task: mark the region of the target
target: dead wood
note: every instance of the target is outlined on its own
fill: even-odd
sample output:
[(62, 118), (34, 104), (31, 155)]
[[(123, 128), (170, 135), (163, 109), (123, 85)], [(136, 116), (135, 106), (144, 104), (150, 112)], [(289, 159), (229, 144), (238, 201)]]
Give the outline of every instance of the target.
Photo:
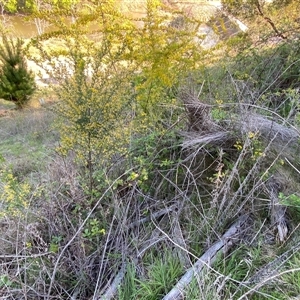
[(297, 164), (296, 162), (299, 156), (300, 147), (299, 142), (300, 132), (295, 128), (286, 123), (280, 123), (280, 120), (276, 119), (269, 119), (269, 117), (253, 113), (242, 112), (240, 117), (232, 118), (232, 120), (225, 122), (226, 126), (221, 127), (208, 117), (210, 108), (206, 106), (202, 109), (192, 105), (187, 102), (186, 108), (189, 114), (189, 130), (181, 133), (184, 138), (182, 145), (183, 149), (195, 149), (199, 150), (207, 145), (229, 147), (233, 145), (233, 141), (243, 137), (248, 136), (250, 132), (256, 134), (261, 142), (265, 145), (267, 145), (272, 153), (277, 153), (284, 157), (288, 157), (292, 164)]
[(290, 260), (292, 256), (300, 250), (300, 242), (293, 246), (293, 247), (282, 254), (275, 259), (265, 265), (256, 272), (250, 279), (245, 282), (243, 282), (241, 286), (247, 284), (254, 284), (258, 283), (262, 281), (266, 281), (267, 283), (267, 277), (272, 277), (278, 274), (279, 274), (280, 269), (282, 269), (285, 264)]
[(195, 92), (196, 91), (190, 90), (182, 90), (180, 94), (180, 98), (184, 105), (186, 112), (187, 112), (189, 131), (202, 132), (208, 133), (214, 131), (214, 127), (217, 125), (211, 120), (210, 110), (211, 106), (203, 103), (199, 101), (198, 97)]
[(281, 151), (290, 153), (299, 151), (299, 145), (298, 141), (300, 133), (297, 129), (284, 122), (280, 123), (280, 119), (270, 119), (269, 117), (253, 113), (249, 113), (247, 114), (243, 114), (234, 126), (235, 129), (240, 131), (243, 134), (251, 132), (258, 133), (261, 139), (265, 142), (272, 141), (272, 146), (277, 152)]
[[(102, 296), (96, 296), (95, 299), (100, 300), (109, 300), (114, 298), (117, 293), (119, 287), (124, 279), (124, 278), (126, 274), (127, 263), (123, 262), (118, 272), (115, 277)], [(158, 211), (154, 213), (150, 216), (143, 218), (135, 222), (131, 223), (128, 227), (129, 230), (133, 229), (138, 226), (142, 225), (154, 219), (157, 219), (175, 210), (175, 205), (174, 205), (164, 209)], [(141, 251), (139, 253), (138, 257), (139, 257), (144, 253), (146, 249), (150, 247), (162, 239), (160, 239), (159, 235), (151, 244)]]
[(185, 139), (182, 144), (183, 149), (187, 149), (196, 148), (199, 150), (199, 148), (205, 147), (207, 145), (220, 145), (232, 139), (231, 133), (230, 132), (222, 131), (218, 131), (220, 132), (202, 133), (200, 134), (196, 132), (182, 132), (182, 135)]
[(118, 288), (123, 280), (125, 276), (126, 272), (127, 265), (125, 261), (121, 266), (121, 267), (118, 273), (114, 279), (111, 284), (106, 291), (101, 297), (97, 297), (93, 299), (100, 300), (108, 300), (113, 299), (113, 298), (116, 294), (118, 290)]
[(279, 202), (278, 195), (280, 190), (282, 189), (279, 182), (278, 182), (274, 176), (269, 179), (269, 180), (266, 185), (267, 187), (267, 191), (269, 195), (270, 199), (271, 213), (271, 222), (273, 226), (276, 226), (276, 240), (281, 243), (282, 243), (286, 240), (288, 233), (288, 223), (285, 216), (286, 211), (286, 207), (280, 204)]
[(247, 215), (243, 215), (239, 220), (230, 227), (226, 233), (222, 236), (220, 240), (211, 246), (196, 262), (185, 274), (178, 282), (174, 288), (162, 299), (165, 300), (173, 300), (182, 299), (184, 294), (184, 290), (188, 287), (194, 277), (199, 276), (201, 272), (205, 266), (211, 266), (215, 260), (219, 253), (225, 253), (234, 245), (239, 241), (241, 233), (243, 232), (244, 226), (246, 224), (249, 217)]
[[(271, 120), (266, 116), (262, 116), (255, 114), (245, 114), (234, 120), (231, 120), (226, 127), (221, 127), (216, 124), (212, 124), (212, 120), (207, 121), (204, 115), (207, 113), (203, 113), (201, 117), (195, 113), (189, 118), (189, 122), (194, 124), (189, 124), (190, 131), (181, 133), (186, 138), (182, 144), (184, 148), (193, 147), (197, 145), (201, 145), (210, 144), (214, 145), (226, 142), (238, 137), (249, 133), (250, 132), (257, 133), (264, 142), (272, 141), (274, 149), (279, 150), (291, 151), (295, 152), (299, 150), (299, 145), (298, 141), (300, 134), (298, 130), (285, 124), (281, 124), (276, 120)], [(206, 129), (208, 125), (201, 125), (204, 121), (210, 124), (208, 129)], [(193, 119), (198, 117), (197, 121)], [(197, 110), (199, 114), (201, 112)]]
[(250, 132), (257, 133), (266, 144), (271, 141), (276, 152), (283, 151), (295, 154), (299, 149), (299, 144), (298, 142), (300, 134), (299, 130), (289, 124), (286, 120), (280, 119), (278, 115), (274, 115), (274, 117), (259, 114), (247, 109), (240, 111), (238, 116), (233, 113), (230, 120), (224, 121), (221, 127), (217, 122), (213, 120), (211, 110), (214, 106), (203, 103), (199, 100), (199, 96), (193, 88), (189, 87), (181, 91), (179, 96), (184, 105), (188, 118), (188, 131), (182, 134), (186, 138), (183, 144), (183, 148), (191, 147), (202, 144), (218, 144), (230, 141), (234, 138), (236, 139), (240, 136), (244, 136)]

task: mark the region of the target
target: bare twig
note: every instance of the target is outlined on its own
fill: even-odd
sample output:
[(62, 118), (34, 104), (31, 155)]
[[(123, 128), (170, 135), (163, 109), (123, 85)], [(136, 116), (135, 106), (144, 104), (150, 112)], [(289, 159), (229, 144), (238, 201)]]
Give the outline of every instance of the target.
[(287, 39), (287, 37), (286, 37), (280, 32), (279, 31), (274, 23), (269, 17), (265, 16), (264, 12), (263, 11), (259, 1), (256, 1), (254, 2), (260, 16), (268, 23), (269, 23), (273, 30), (276, 34), (277, 36), (282, 38), (283, 39)]
[[(66, 245), (65, 245), (57, 259), (57, 260), (54, 266), (50, 282), (48, 291), (47, 298), (50, 299), (50, 297), (53, 285), (55, 280), (55, 276), (57, 271), (58, 265), (65, 252), (75, 239), (77, 235), (81, 232), (85, 225), (88, 221), (95, 210), (99, 205), (107, 193), (111, 190), (114, 185), (124, 174), (123, 174), (117, 178), (106, 190), (103, 194), (98, 200), (94, 206), (90, 211), (87, 216), (79, 227), (78, 229), (73, 236)], [(130, 169), (125, 173), (128, 173), (132, 170)]]
[(155, 219), (159, 218), (164, 215), (173, 211), (175, 207), (174, 205), (167, 208), (163, 209), (162, 209), (152, 214), (151, 215), (136, 221), (132, 223), (128, 226), (128, 229), (133, 229), (133, 228), (148, 222), (152, 220), (150, 219)]
[(176, 285), (162, 300), (174, 300), (183, 298), (184, 289), (186, 289), (191, 282), (194, 277), (200, 274), (204, 266), (208, 264), (210, 265), (214, 262), (217, 257), (219, 253), (225, 253), (235, 244), (238, 239), (240, 232), (241, 234), (241, 229), (248, 219), (248, 216), (244, 215), (235, 223), (231, 226), (225, 234), (221, 237), (220, 241), (217, 242), (210, 247), (185, 274), (179, 281)]
[(267, 190), (270, 197), (271, 203), (270, 201), (271, 207), (271, 216), (272, 224), (277, 227), (277, 238), (280, 243), (284, 242), (286, 239), (288, 234), (288, 230), (287, 221), (285, 217), (286, 207), (283, 207), (285, 206), (279, 204), (278, 194), (280, 190), (280, 185), (273, 176), (267, 183)]
[(111, 284), (103, 295), (100, 298), (96, 297), (92, 299), (96, 300), (109, 300), (113, 298), (117, 292), (117, 290), (126, 274), (126, 269), (127, 265), (124, 261), (120, 269), (120, 270), (114, 279)]

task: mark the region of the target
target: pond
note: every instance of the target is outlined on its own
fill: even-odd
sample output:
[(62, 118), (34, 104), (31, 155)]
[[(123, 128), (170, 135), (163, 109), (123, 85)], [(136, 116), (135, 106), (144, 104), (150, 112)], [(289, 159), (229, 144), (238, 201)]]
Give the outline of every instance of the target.
[[(19, 37), (24, 39), (28, 39), (36, 36), (40, 33), (39, 30), (42, 30), (42, 32), (50, 32), (55, 29), (55, 27), (41, 22), (42, 21), (38, 19), (34, 20), (27, 16), (19, 15), (10, 16), (4, 15), (0, 15), (0, 19), (5, 28), (12, 32), (14, 37)], [(208, 49), (216, 45), (220, 37), (214, 31), (211, 27), (203, 23), (199, 28), (199, 34), (206, 36), (204, 40), (200, 41), (201, 48)], [(40, 85), (48, 84), (47, 81), (49, 77), (43, 68), (38, 67), (34, 62), (28, 60), (28, 66), (36, 75), (36, 82)], [(128, 13), (128, 16), (135, 19), (135, 22), (138, 27), (142, 27), (144, 22), (137, 20), (146, 16), (145, 11), (132, 11)], [(92, 31), (98, 28), (96, 24), (90, 27)], [(71, 18), (65, 22), (67, 23), (71, 23)], [(231, 29), (226, 32), (232, 34)]]
[[(54, 26), (50, 26), (42, 21), (38, 19), (31, 19), (30, 17), (21, 15), (15, 15), (11, 16), (5, 15), (0, 15), (0, 19), (5, 29), (7, 29), (12, 32), (14, 36), (26, 39), (36, 36), (43, 31), (45, 32), (49, 32), (54, 29)], [(145, 16), (145, 12), (140, 11), (130, 12), (130, 17), (135, 18), (141, 18)], [(135, 21), (138, 26), (141, 26), (141, 21)], [(97, 24), (90, 28), (92, 29), (96, 29)]]
[(12, 32), (14, 36), (18, 37), (27, 38), (33, 37), (33, 36), (37, 34), (37, 29), (35, 25), (33, 20), (28, 20), (28, 18), (24, 16), (18, 15), (13, 16), (1, 15), (0, 19), (5, 29), (6, 29)]

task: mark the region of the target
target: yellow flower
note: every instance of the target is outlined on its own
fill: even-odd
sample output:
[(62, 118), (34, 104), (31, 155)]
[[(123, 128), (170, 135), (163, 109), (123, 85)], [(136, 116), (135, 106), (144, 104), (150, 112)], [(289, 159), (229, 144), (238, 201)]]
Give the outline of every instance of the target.
[(243, 146), (242, 146), (240, 141), (237, 141), (234, 145), (234, 146), (238, 151), (242, 150)]
[(31, 242), (26, 242), (26, 248), (32, 248), (32, 246)]
[(253, 139), (256, 135), (257, 134), (253, 132), (249, 132), (248, 134), (248, 138)]

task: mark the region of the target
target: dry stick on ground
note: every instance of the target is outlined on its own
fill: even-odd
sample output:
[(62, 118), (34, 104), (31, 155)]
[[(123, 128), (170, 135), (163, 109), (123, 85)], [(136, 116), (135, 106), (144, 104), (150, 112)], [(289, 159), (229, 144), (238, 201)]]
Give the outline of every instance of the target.
[[(263, 138), (267, 141), (273, 140), (273, 144), (272, 148), (276, 150), (286, 147), (287, 143), (289, 144), (288, 154), (297, 152), (294, 150), (299, 147), (298, 140), (300, 133), (296, 128), (287, 126), (274, 120), (271, 120), (265, 116), (262, 116), (258, 114), (248, 112), (242, 115), (237, 119), (230, 122), (229, 127), (233, 126), (227, 130), (223, 127), (219, 127), (215, 125), (213, 130), (206, 132), (202, 131), (183, 132), (182, 134), (185, 139), (182, 145), (183, 149), (188, 148), (204, 147), (207, 145), (221, 145), (227, 142), (237, 139), (237, 133), (239, 132), (243, 135), (247, 134), (251, 132), (259, 134), (259, 138)], [(200, 101), (198, 106), (201, 106)], [(232, 130), (233, 127), (234, 133)]]
[(271, 208), (271, 217), (272, 225), (276, 226), (277, 228), (277, 238), (278, 242), (282, 243), (286, 240), (288, 233), (288, 228), (287, 223), (288, 223), (285, 217), (286, 207), (282, 205), (279, 204), (279, 202), (278, 195), (281, 188), (280, 184), (278, 183), (274, 177), (272, 177), (267, 183), (267, 190), (270, 197), (271, 203), (270, 202)]
[[(247, 134), (251, 131), (255, 133), (256, 131), (263, 137), (269, 140), (276, 136), (275, 143), (276, 141), (276, 146), (284, 146), (288, 141), (293, 146), (297, 145), (300, 132), (279, 115), (275, 112), (255, 105), (251, 105), (251, 109), (257, 109), (264, 110), (273, 115), (273, 120), (267, 117), (250, 111), (246, 109), (230, 121), (228, 130), (222, 126), (220, 126), (211, 118), (211, 110), (214, 106), (205, 104), (198, 99), (198, 95), (192, 90), (182, 90), (180, 96), (188, 116), (189, 126), (188, 134), (186, 132), (187, 139), (184, 141), (183, 146), (185, 148), (202, 144), (210, 144), (217, 145), (237, 138), (236, 133)], [(286, 72), (293, 64), (284, 71)], [(235, 133), (232, 133), (232, 129), (234, 129)]]
[(50, 299), (52, 290), (55, 280), (55, 276), (58, 270), (58, 265), (64, 254), (68, 248), (79, 234), (81, 233), (84, 227), (92, 215), (95, 210), (100, 204), (102, 200), (105, 196), (111, 190), (114, 185), (124, 174), (128, 174), (133, 169), (129, 169), (127, 172), (121, 175), (106, 189), (102, 195), (98, 200), (94, 206), (90, 211), (87, 216), (83, 221), (76, 231), (73, 236), (63, 248), (60, 253), (58, 257), (54, 266), (50, 280), (50, 282), (47, 295), (47, 299)]
[(290, 249), (285, 252), (275, 259), (264, 266), (260, 269), (248, 280), (243, 284), (254, 284), (258, 283), (262, 281), (266, 281), (269, 277), (274, 276), (279, 274), (279, 271), (284, 265), (286, 263), (290, 260), (292, 256), (300, 250), (300, 243), (298, 243)]
[(183, 298), (184, 290), (188, 287), (192, 280), (195, 276), (199, 276), (204, 267), (204, 266), (212, 264), (220, 253), (226, 253), (239, 239), (239, 237), (243, 231), (244, 225), (247, 223), (249, 216), (243, 215), (245, 216), (240, 217), (238, 221), (231, 226), (226, 233), (222, 236), (220, 240), (211, 246), (197, 261), (185, 274), (179, 281), (176, 285), (162, 300), (177, 300)]
[(127, 265), (124, 261), (119, 271), (114, 279), (111, 284), (103, 295), (99, 298), (93, 298), (96, 300), (107, 300), (111, 299), (116, 295), (118, 288), (120, 285), (125, 276), (126, 272), (126, 269)]
[[(281, 273), (270, 276), (265, 279), (259, 283), (247, 292), (242, 295), (242, 296), (237, 299), (238, 300), (247, 299), (245, 300), (249, 299), (247, 296), (252, 294), (253, 292), (257, 292), (259, 288), (263, 287), (265, 285), (271, 281), (285, 274), (299, 272), (300, 270), (300, 268), (293, 268), (295, 269), (291, 269), (284, 271), (281, 272)], [(272, 299), (278, 299), (273, 297), (272, 297)], [(298, 297), (297, 299), (299, 299)]]
[[(113, 298), (116, 294), (118, 290), (118, 288), (123, 280), (126, 274), (126, 269), (127, 265), (126, 262), (123, 262), (119, 271), (114, 279), (106, 291), (100, 298), (97, 297), (93, 299), (100, 300), (109, 300)], [(176, 205), (174, 205), (170, 207), (165, 209), (159, 210), (158, 212), (154, 213), (150, 216), (141, 219), (135, 222), (131, 223), (128, 227), (128, 229), (132, 229), (137, 226), (141, 225), (154, 219), (160, 218), (161, 217), (166, 214), (171, 212), (175, 209)]]

